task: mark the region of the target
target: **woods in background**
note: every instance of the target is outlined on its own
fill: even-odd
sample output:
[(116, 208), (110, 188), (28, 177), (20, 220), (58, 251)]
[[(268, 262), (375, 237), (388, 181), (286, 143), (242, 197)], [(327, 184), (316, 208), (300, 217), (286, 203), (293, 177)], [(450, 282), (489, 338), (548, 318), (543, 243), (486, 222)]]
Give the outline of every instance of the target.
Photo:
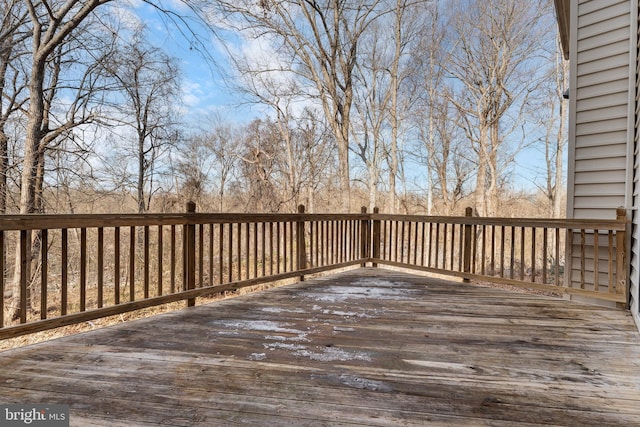
[[(231, 91), (244, 102), (254, 104), (253, 112), (242, 117), (211, 114), (192, 121), (180, 99), (184, 93), (179, 61), (154, 42), (136, 4), (114, 0), (65, 1), (0, 0), (0, 211), (10, 213), (114, 212), (182, 211), (184, 200), (195, 199), (202, 211), (294, 212), (300, 202), (311, 212), (358, 211), (360, 206), (379, 206), (384, 213), (459, 214), (470, 205), (481, 215), (561, 216), (563, 211), (563, 155), (566, 144), (564, 92), (567, 72), (556, 45), (553, 7), (550, 1), (498, 0), (321, 0), (208, 1), (184, 0), (178, 9), (151, 1), (154, 11), (195, 42), (205, 61), (216, 47), (207, 41), (214, 36), (227, 54), (225, 72)], [(541, 159), (533, 163), (517, 163), (524, 149)], [(518, 182), (526, 175), (528, 187)]]

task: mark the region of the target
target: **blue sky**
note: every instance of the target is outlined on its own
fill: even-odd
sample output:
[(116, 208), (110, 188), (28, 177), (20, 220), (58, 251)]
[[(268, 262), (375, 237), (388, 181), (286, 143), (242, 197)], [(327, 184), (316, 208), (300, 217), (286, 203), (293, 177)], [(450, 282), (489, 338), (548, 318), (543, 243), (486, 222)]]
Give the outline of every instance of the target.
[[(146, 3), (138, 2), (134, 9), (139, 18), (147, 25), (151, 36), (151, 43), (162, 48), (170, 55), (176, 58), (180, 66), (182, 77), (181, 81), (183, 118), (187, 131), (191, 129), (195, 131), (208, 128), (208, 121), (217, 116), (230, 123), (243, 124), (260, 115), (260, 108), (243, 103), (242, 97), (226, 82), (225, 78), (232, 80), (232, 69), (220, 47), (220, 33), (217, 37), (207, 29), (196, 23), (189, 23), (196, 36), (190, 36), (186, 30), (181, 31), (175, 27), (175, 23), (170, 22)], [(517, 156), (512, 177), (514, 190), (534, 189), (533, 180), (542, 182), (541, 167), (544, 163), (543, 154), (537, 149), (529, 148), (524, 150)], [(413, 180), (422, 181), (426, 180), (423, 169), (406, 164), (407, 168), (412, 168)], [(166, 0), (164, 6), (171, 5), (173, 9), (180, 13), (190, 13), (176, 0)], [(226, 42), (237, 48), (241, 43), (238, 37), (230, 34), (222, 34)]]

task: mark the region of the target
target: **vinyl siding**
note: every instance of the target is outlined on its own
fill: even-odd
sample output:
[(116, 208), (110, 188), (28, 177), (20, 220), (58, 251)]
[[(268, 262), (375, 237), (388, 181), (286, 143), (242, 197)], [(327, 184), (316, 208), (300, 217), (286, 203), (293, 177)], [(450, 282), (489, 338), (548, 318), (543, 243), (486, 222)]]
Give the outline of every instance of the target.
[(574, 68), (571, 82), (575, 89), (574, 107), (571, 112), (573, 143), (569, 169), (573, 176), (569, 181), (571, 199), (567, 216), (578, 218), (589, 218), (614, 219), (616, 208), (628, 205), (628, 174), (629, 91), (631, 87), (629, 65), (631, 50), (630, 36), (631, 26), (631, 0), (616, 1), (606, 0), (579, 0), (577, 7), (572, 13), (577, 14), (576, 25), (577, 38), (574, 42), (573, 55)]
[[(567, 216), (580, 219), (615, 219), (617, 207), (631, 207), (631, 165), (629, 159), (632, 151), (634, 119), (631, 92), (635, 87), (635, 66), (629, 66), (636, 56), (636, 37), (630, 36), (637, 26), (632, 20), (637, 20), (637, 0), (579, 0), (571, 6), (571, 83), (569, 171)], [(575, 246), (570, 244), (569, 263), (571, 267), (569, 286), (580, 287), (581, 278), (578, 269), (581, 261)], [(588, 288), (594, 284), (593, 254), (587, 252), (587, 270), (584, 277)], [(600, 252), (598, 284), (607, 287), (608, 278), (603, 274), (608, 264), (602, 258), (606, 252)]]
[[(636, 58), (635, 112), (634, 159), (633, 192), (632, 230), (630, 262), (630, 299), (631, 311), (638, 327), (640, 328), (640, 217), (638, 209), (640, 205), (640, 119), (640, 61)], [(640, 49), (640, 30), (637, 30), (637, 40), (636, 38), (637, 53)], [(640, 21), (640, 15), (636, 15), (637, 21)], [(636, 27), (640, 29), (640, 24)]]

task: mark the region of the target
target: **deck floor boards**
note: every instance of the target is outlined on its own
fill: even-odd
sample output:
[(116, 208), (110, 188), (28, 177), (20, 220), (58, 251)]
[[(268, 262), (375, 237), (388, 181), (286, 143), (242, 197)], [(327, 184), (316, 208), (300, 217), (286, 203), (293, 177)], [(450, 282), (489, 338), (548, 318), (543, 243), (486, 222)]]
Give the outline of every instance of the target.
[(265, 425), (274, 426), (464, 426), (475, 425), (510, 426), (558, 425), (565, 426), (640, 426), (640, 337), (629, 315), (621, 311), (386, 270), (369, 268), (361, 269), (114, 326), (0, 353), (0, 403), (63, 403), (71, 406), (71, 426), (191, 426)]

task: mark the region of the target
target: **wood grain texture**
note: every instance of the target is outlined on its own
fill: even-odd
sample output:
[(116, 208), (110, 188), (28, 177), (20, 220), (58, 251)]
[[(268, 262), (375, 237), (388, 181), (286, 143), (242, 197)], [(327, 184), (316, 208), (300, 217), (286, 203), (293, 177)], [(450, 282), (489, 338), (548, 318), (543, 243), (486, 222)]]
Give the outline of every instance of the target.
[(385, 426), (525, 426), (542, 425), (627, 426), (640, 425), (640, 340), (629, 313), (543, 297), (520, 294), (381, 269), (365, 268), (144, 319), (2, 353), (0, 360), (0, 403), (62, 403), (71, 405), (71, 425), (154, 425)]

